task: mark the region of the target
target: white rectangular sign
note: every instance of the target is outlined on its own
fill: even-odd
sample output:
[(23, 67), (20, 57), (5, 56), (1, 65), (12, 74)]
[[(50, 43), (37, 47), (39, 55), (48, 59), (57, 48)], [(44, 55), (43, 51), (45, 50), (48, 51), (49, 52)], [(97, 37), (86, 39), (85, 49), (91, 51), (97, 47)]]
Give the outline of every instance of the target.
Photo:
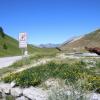
[(19, 48), (27, 48), (27, 34), (23, 32), (24, 33), (19, 33)]

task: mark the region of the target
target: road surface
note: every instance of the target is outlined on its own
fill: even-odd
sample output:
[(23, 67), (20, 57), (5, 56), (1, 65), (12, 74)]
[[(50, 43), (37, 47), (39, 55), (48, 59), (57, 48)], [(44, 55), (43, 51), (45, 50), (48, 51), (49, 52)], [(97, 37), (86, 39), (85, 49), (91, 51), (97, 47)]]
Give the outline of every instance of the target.
[(4, 57), (0, 58), (0, 69), (4, 67), (8, 67), (8, 66), (21, 59), (22, 59), (22, 56), (15, 56), (11, 57)]

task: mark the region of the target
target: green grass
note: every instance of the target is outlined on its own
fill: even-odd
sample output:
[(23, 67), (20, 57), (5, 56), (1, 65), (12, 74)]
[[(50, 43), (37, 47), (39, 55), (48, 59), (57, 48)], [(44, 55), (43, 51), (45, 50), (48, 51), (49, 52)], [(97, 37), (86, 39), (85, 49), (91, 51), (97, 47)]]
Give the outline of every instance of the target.
[[(16, 62), (10, 66), (8, 67), (13, 68), (19, 68), (25, 65), (28, 65), (34, 63), (34, 61), (37, 61), (44, 58), (48, 58), (55, 57), (57, 52), (51, 50), (50, 52), (46, 51), (37, 52), (32, 54), (27, 58), (23, 58), (23, 59)], [(49, 49), (48, 48), (48, 50), (49, 50)]]
[(10, 82), (14, 80), (16, 81), (16, 84), (22, 87), (32, 86), (36, 86), (41, 84), (43, 82), (50, 78), (56, 78), (54, 79), (59, 78), (65, 80), (65, 83), (68, 84), (68, 82), (75, 84), (76, 83), (80, 80), (83, 80), (82, 87), (82, 89), (90, 90), (94, 90), (98, 88), (100, 88), (100, 75), (99, 75), (94, 72), (93, 73), (93, 69), (90, 69), (90, 70), (86, 68), (86, 63), (85, 63), (81, 61), (71, 64), (61, 63), (62, 64), (58, 63), (51, 62), (47, 64), (38, 66), (34, 68), (31, 68), (22, 72), (14, 74), (11, 74), (4, 78), (3, 80), (6, 82)]
[(12, 95), (7, 95), (6, 98), (6, 100), (15, 100), (15, 97), (11, 96)]
[[(10, 72), (10, 73), (14, 71), (19, 68), (24, 67), (24, 66), (32, 64), (40, 59), (44, 58), (48, 58), (55, 57), (58, 51), (55, 49), (43, 49), (45, 48), (41, 49), (42, 50), (38, 49), (38, 51), (37, 51), (30, 55), (30, 57), (26, 58), (23, 59), (18, 61), (11, 65), (11, 66), (0, 69), (0, 76), (2, 76), (2, 75)], [(35, 47), (35, 49), (36, 49), (36, 48)]]

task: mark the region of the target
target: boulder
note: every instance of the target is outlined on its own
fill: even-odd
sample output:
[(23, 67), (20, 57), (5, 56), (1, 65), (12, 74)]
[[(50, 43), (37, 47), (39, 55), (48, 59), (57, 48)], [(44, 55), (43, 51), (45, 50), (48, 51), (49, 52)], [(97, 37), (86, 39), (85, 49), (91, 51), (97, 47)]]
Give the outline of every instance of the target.
[(28, 98), (32, 100), (47, 100), (48, 96), (46, 91), (41, 89), (42, 88), (29, 87), (31, 88), (27, 88), (23, 90), (23, 95)]
[(11, 86), (10, 84), (4, 83), (0, 83), (0, 91), (4, 92), (6, 94), (10, 94)]
[(11, 91), (11, 95), (15, 97), (17, 97), (21, 96), (23, 92), (21, 88), (17, 87), (16, 88), (12, 88)]

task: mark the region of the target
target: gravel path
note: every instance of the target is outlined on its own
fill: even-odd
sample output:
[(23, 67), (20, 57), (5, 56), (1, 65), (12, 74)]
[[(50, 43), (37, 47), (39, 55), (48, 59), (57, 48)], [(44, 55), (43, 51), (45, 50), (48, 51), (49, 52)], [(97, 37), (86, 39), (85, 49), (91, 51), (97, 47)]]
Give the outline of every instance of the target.
[[(44, 58), (42, 59), (41, 59), (34, 63), (30, 65), (25, 65), (20, 68), (14, 70), (12, 73), (17, 73), (25, 70), (33, 67), (37, 67), (38, 65), (45, 64), (49, 62), (55, 60), (52, 58)], [(4, 77), (8, 76), (9, 72), (7, 73), (6, 73), (1, 76), (0, 75), (0, 79)]]
[(11, 57), (6, 57), (0, 58), (0, 69), (4, 67), (9, 67), (7, 66), (11, 65), (15, 62), (23, 58), (21, 57), (23, 56), (15, 56)]

